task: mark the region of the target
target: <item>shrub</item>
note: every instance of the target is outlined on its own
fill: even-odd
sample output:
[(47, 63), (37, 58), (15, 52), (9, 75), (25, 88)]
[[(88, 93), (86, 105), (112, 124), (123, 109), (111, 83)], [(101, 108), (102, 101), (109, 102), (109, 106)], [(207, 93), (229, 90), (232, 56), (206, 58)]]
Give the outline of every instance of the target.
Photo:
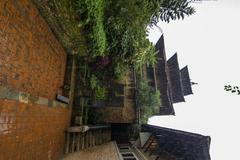
[(153, 116), (154, 114), (154, 109), (152, 107), (148, 106), (143, 106), (145, 107), (141, 107), (141, 111), (140, 114), (141, 112), (140, 123), (143, 124), (147, 124), (149, 118)]
[(154, 106), (152, 107), (159, 105), (160, 105), (160, 93), (157, 89), (157, 92), (152, 86), (151, 88), (148, 84), (148, 81), (144, 80), (139, 80), (138, 84), (137, 93), (137, 101), (140, 106)]
[(141, 117), (140, 122), (143, 123), (147, 123), (148, 119), (149, 118), (154, 115), (155, 111), (156, 111), (160, 104), (160, 93), (157, 89), (157, 92), (152, 86), (151, 88), (148, 84), (148, 81), (141, 79), (140, 79), (138, 83), (137, 94), (137, 103), (140, 108)]
[(97, 21), (95, 25), (92, 26), (90, 35), (88, 36), (89, 38), (88, 43), (89, 41), (89, 47), (93, 57), (100, 56), (105, 56), (107, 53), (106, 49), (107, 47), (106, 35), (104, 30), (103, 21), (102, 19), (101, 19)]
[(75, 3), (75, 8), (77, 12), (79, 15), (81, 21), (83, 21), (78, 25), (84, 26), (85, 30), (87, 33), (87, 41), (88, 49), (91, 54), (91, 56), (95, 57), (98, 56), (103, 56), (107, 54), (107, 44), (105, 31), (104, 26), (104, 17), (105, 1), (103, 0), (76, 0)]
[(82, 33), (81, 34), (82, 28), (79, 24), (79, 18), (77, 18), (77, 14), (75, 10), (74, 3), (75, 5), (75, 0), (52, 0), (48, 1), (44, 0), (33, 0), (34, 3), (40, 12), (40, 13), (44, 18), (47, 22), (50, 27), (57, 38), (66, 49), (73, 52), (77, 53), (81, 55), (85, 54), (87, 50), (86, 45), (86, 41)]
[(127, 70), (126, 66), (120, 63), (118, 63), (115, 65), (114, 72), (114, 78), (119, 81), (123, 80), (123, 79), (125, 76)]

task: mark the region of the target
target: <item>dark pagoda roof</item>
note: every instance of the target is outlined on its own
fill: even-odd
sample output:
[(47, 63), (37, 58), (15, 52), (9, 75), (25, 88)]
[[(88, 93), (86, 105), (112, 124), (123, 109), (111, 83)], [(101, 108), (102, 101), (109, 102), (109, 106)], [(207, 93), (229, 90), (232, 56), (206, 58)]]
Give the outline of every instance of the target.
[(184, 96), (188, 95), (193, 94), (192, 89), (191, 81), (190, 78), (188, 68), (188, 66), (186, 66), (180, 70), (181, 75), (181, 79), (182, 83)]
[(164, 38), (162, 35), (156, 44), (155, 47), (155, 48), (158, 53), (157, 54), (157, 63), (155, 64), (155, 68), (156, 82), (157, 88), (160, 92), (161, 96), (161, 104), (160, 108), (159, 115), (173, 115), (175, 114), (172, 102), (170, 96), (170, 85), (167, 78), (166, 67), (166, 58), (164, 42)]
[(166, 61), (165, 47), (164, 40), (164, 36), (162, 35), (159, 39), (155, 45), (155, 48), (158, 53), (157, 57), (161, 57), (162, 58)]
[(181, 102), (185, 102), (183, 91), (182, 83), (181, 78), (177, 56), (177, 53), (176, 53), (167, 61), (169, 77), (170, 81), (170, 85), (172, 102), (175, 103)]
[(182, 131), (173, 129), (156, 126), (150, 125), (142, 125), (142, 130), (144, 131), (151, 132), (155, 138), (158, 144), (157, 153), (158, 154), (162, 153), (163, 151), (174, 156), (178, 159), (191, 160), (210, 160), (210, 152), (209, 154), (210, 144), (211, 138), (208, 136), (204, 136), (199, 134)]

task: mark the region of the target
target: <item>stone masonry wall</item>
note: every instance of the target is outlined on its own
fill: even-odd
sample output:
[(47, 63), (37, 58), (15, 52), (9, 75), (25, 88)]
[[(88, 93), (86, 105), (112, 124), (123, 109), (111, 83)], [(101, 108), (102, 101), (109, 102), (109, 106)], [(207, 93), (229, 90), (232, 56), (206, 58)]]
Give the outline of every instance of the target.
[(29, 93), (35, 96), (41, 96), (50, 99), (54, 99), (59, 89), (63, 85), (66, 59), (66, 54), (63, 49), (54, 36), (46, 23), (39, 13), (35, 6), (31, 2), (31, 0), (0, 0), (0, 72), (0, 85), (8, 86), (17, 90)]

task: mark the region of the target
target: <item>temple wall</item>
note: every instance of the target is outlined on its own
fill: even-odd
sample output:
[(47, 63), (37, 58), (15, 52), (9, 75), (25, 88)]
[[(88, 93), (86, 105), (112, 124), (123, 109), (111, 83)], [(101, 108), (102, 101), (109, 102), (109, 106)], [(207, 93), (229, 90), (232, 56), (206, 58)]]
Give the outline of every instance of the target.
[(99, 112), (103, 114), (104, 122), (107, 123), (131, 123), (135, 122), (136, 118), (137, 118), (136, 115), (135, 96), (135, 90), (134, 80), (132, 76), (132, 72), (127, 72), (127, 73), (122, 83), (124, 84), (124, 99), (123, 106), (121, 107), (114, 107), (110, 106), (99, 108), (98, 107), (95, 111)]
[(30, 0), (0, 0), (0, 90), (0, 160), (57, 160), (62, 156), (64, 147), (65, 129), (69, 125), (70, 111), (67, 106), (61, 103), (54, 101), (57, 93), (61, 93), (61, 88), (63, 85), (66, 60), (66, 53), (55, 37), (46, 23)]

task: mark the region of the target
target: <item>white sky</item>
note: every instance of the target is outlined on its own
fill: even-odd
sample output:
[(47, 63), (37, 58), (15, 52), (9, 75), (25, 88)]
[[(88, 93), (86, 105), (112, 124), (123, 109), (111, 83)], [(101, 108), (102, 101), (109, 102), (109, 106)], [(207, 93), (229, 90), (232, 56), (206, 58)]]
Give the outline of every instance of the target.
[[(200, 84), (193, 87), (194, 95), (186, 96), (186, 103), (180, 103), (174, 105), (176, 116), (166, 116), (154, 117), (149, 120), (149, 123), (166, 127), (189, 131), (211, 136), (212, 140), (210, 150), (212, 160), (240, 160), (240, 95), (234, 94), (224, 91), (224, 84), (240, 85), (240, 26), (240, 0), (219, 0), (216, 2), (204, 2), (195, 6), (197, 12), (193, 15), (182, 20), (170, 22), (169, 24), (161, 22), (159, 24), (164, 33), (166, 52), (169, 59), (177, 50), (180, 67), (189, 66), (190, 76), (193, 81)], [(155, 44), (161, 34), (157, 28), (151, 31), (149, 39)]]

